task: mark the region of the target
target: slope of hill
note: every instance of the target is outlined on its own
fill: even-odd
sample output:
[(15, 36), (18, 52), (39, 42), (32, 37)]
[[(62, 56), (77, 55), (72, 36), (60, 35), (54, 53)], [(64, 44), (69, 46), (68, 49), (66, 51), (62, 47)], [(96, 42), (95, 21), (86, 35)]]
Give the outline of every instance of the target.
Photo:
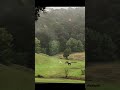
[[(76, 60), (69, 60), (69, 63), (70, 61), (71, 63), (71, 65), (69, 65), (65, 64), (66, 60), (67, 62), (68, 60), (62, 59), (60, 59), (54, 56), (50, 56), (43, 54), (35, 54), (35, 76), (38, 78), (37, 76), (39, 75), (45, 78), (51, 78), (49, 79), (54, 78), (55, 78), (59, 79), (57, 78), (65, 79), (66, 74), (66, 70), (68, 70), (67, 75), (68, 73), (68, 75), (67, 79), (76, 80), (77, 80), (79, 81), (75, 83), (77, 83), (81, 81), (84, 81), (85, 77), (86, 76), (82, 75), (82, 71), (81, 70), (85, 69), (85, 62), (83, 59), (82, 61), (78, 60), (74, 61)], [(37, 80), (35, 81), (39, 81), (41, 80)], [(73, 63), (71, 62), (75, 62), (76, 63)], [(41, 82), (44, 81), (43, 79)], [(50, 80), (49, 81), (50, 83)]]
[[(73, 53), (69, 55), (71, 56), (67, 57), (71, 60), (85, 60), (85, 52), (80, 52), (82, 53), (77, 52), (79, 53)], [(60, 54), (55, 55), (59, 58), (64, 59), (62, 52), (61, 54)]]

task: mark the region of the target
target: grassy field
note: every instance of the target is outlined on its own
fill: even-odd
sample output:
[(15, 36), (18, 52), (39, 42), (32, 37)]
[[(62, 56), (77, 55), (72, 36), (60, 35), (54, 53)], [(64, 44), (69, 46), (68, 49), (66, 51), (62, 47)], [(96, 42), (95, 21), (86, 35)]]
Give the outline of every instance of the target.
[(120, 80), (119, 82), (120, 78), (120, 63), (118, 62), (109, 62), (107, 63), (96, 63), (88, 64), (90, 65), (86, 67), (87, 77), (92, 81), (86, 81), (86, 85), (88, 85), (92, 84), (95, 85), (97, 84), (101, 86), (97, 87), (90, 87), (88, 86), (87, 89), (88, 90), (120, 90)]
[[(71, 62), (75, 62), (77, 63), (72, 63), (69, 67), (66, 63), (65, 65), (66, 60), (67, 62), (68, 60), (58, 58), (59, 57), (54, 56), (50, 56), (43, 54), (35, 54), (35, 75), (36, 77), (39, 75), (43, 76), (44, 78), (41, 79), (40, 77), (39, 80), (37, 77), (36, 79), (35, 81), (38, 82), (49, 82), (47, 83), (54, 82), (59, 82), (57, 83), (62, 82), (70, 83), (73, 82), (74, 84), (76, 79), (76, 83), (82, 83), (85, 81), (82, 81), (86, 78), (85, 77), (84, 75), (80, 75), (82, 74), (81, 69), (85, 69), (85, 61), (83, 60), (69, 60)], [(68, 70), (68, 79), (64, 79), (66, 75), (65, 72), (65, 70)], [(45, 79), (47, 78), (52, 78), (50, 79)], [(60, 78), (58, 79), (54, 80), (56, 79), (54, 78)], [(70, 79), (72, 80), (69, 80)]]
[(28, 69), (20, 66), (15, 65), (11, 66), (8, 66), (0, 65), (0, 90), (34, 90), (34, 80), (33, 75), (34, 77), (33, 73), (34, 75), (34, 71)]
[[(72, 53), (69, 57), (69, 59), (74, 60), (85, 60), (85, 52), (80, 52), (82, 53)], [(64, 59), (63, 54), (61, 53), (54, 56), (56, 56), (56, 57)]]

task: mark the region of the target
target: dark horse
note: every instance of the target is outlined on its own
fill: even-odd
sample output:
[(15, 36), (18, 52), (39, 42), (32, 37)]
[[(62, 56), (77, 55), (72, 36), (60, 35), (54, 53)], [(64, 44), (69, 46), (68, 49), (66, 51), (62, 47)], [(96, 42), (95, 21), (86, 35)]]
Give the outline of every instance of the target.
[(71, 65), (71, 63), (67, 61), (66, 60), (65, 64)]

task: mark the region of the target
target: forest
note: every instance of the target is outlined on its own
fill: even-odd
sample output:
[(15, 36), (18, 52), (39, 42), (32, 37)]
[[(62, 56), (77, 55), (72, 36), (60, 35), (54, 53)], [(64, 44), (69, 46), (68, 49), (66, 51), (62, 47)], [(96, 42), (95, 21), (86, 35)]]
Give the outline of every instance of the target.
[[(45, 13), (41, 13), (40, 16), (39, 20), (35, 23), (35, 52), (38, 53), (44, 53), (50, 55), (55, 55), (61, 52), (65, 52), (67, 50), (73, 52), (83, 52), (85, 49), (85, 22), (84, 17), (85, 19), (85, 13), (84, 9), (78, 8), (68, 8), (68, 10), (64, 9), (51, 9)], [(68, 50), (69, 49), (71, 50)]]

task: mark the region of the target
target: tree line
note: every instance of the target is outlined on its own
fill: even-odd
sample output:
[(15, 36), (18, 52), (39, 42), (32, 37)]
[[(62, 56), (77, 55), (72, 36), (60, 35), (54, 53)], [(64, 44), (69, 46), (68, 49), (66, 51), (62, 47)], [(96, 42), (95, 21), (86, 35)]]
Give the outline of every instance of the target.
[[(41, 45), (40, 40), (35, 37), (35, 52), (38, 53), (44, 53), (50, 55), (55, 55), (59, 53), (60, 53), (61, 49), (60, 51), (60, 42), (56, 40), (50, 41), (48, 47), (48, 48), (42, 48)], [(65, 51), (70, 50), (70, 52), (83, 52), (84, 51), (84, 47), (81, 41), (79, 40), (73, 39), (75, 38), (70, 38), (66, 43), (66, 44), (65, 48), (63, 52), (67, 52)], [(47, 49), (50, 51), (48, 53), (46, 50)]]

